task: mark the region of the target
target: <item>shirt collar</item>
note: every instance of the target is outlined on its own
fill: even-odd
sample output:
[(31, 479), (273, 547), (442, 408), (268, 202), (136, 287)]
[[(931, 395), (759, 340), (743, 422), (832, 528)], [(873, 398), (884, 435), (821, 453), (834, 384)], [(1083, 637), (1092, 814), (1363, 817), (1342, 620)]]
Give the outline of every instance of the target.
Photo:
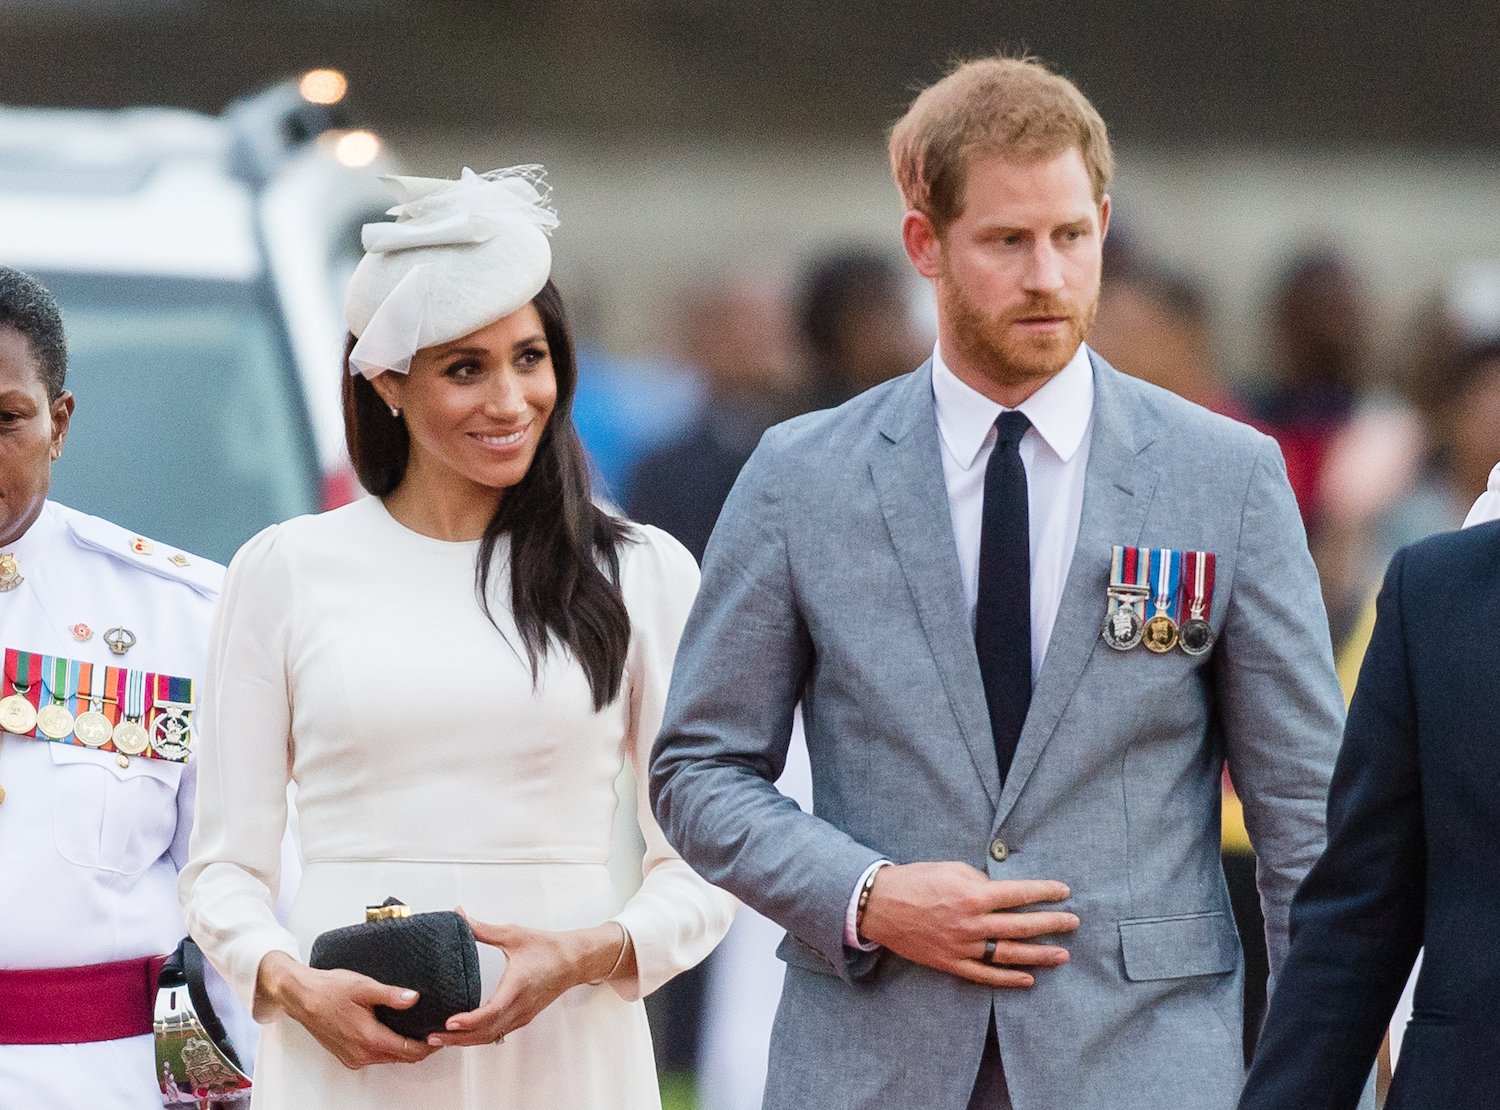
[[(1041, 439), (1064, 463), (1071, 459), (1081, 445), (1090, 421), (1094, 394), (1093, 373), (1086, 345), (1081, 345), (1063, 369), (1017, 407), (1026, 416)], [(932, 358), (932, 381), (938, 426), (947, 449), (965, 470), (972, 467), (989, 437), (995, 421), (1004, 408), (960, 380), (950, 369), (936, 346)]]

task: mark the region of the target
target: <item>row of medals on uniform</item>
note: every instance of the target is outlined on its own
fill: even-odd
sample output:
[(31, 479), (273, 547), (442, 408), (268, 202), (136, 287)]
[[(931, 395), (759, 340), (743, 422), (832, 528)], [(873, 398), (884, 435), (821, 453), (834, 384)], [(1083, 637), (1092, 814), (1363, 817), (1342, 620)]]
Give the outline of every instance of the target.
[[(102, 708), (116, 699), (95, 698), (80, 690), (79, 700), (90, 707), (76, 716), (66, 708), (67, 693), (48, 689), (43, 680), (43, 696), (50, 694), (53, 700), (38, 709), (28, 700), (29, 687), (22, 688), (12, 680), (18, 691), (0, 700), (0, 730), (19, 736), (30, 736), (38, 732), (52, 741), (62, 742), (73, 736), (84, 746), (97, 749), (112, 741), (121, 767), (128, 766), (128, 757), (144, 754), (150, 749), (161, 758), (179, 762), (187, 757), (190, 703), (156, 701), (149, 727), (138, 718), (126, 714), (122, 706), (118, 721), (113, 723)], [(105, 638), (116, 654), (123, 654), (135, 641), (135, 636), (126, 629), (110, 629)], [(53, 657), (37, 654), (43, 661), (39, 671), (44, 675)], [(147, 680), (143, 674), (133, 680), (144, 684)]]
[[(1101, 637), (1111, 648), (1126, 652), (1142, 644), (1151, 652), (1164, 655), (1177, 648), (1191, 656), (1202, 656), (1212, 646), (1214, 635), (1208, 620), (1212, 599), (1215, 556), (1210, 552), (1114, 546), (1112, 550), (1111, 578), (1108, 590), (1108, 610)], [(1148, 602), (1155, 612), (1149, 618), (1144, 615)], [(1180, 625), (1171, 615), (1175, 611), (1181, 619)]]

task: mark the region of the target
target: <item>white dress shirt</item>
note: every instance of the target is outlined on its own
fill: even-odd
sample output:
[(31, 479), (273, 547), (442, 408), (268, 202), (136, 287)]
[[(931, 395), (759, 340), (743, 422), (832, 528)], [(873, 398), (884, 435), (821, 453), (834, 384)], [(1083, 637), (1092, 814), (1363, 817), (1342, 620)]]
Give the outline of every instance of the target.
[[(1094, 393), (1092, 371), (1086, 347), (1081, 346), (1066, 366), (1018, 407), (1032, 424), (1018, 448), (1027, 474), (1030, 551), (1032, 678), (1037, 679), (1059, 608), (1080, 525)], [(931, 367), (945, 481), (964, 593), (972, 625), (976, 605), (985, 472), (997, 435), (994, 424), (1004, 408), (956, 378), (935, 348)]]
[[(1031, 422), (1018, 447), (1027, 475), (1030, 554), (1031, 652), (1033, 684), (1039, 674), (1059, 608), (1080, 527), (1094, 395), (1092, 368), (1086, 347), (1081, 345), (1063, 369), (1017, 407)], [(971, 627), (976, 607), (985, 471), (997, 437), (995, 422), (1005, 408), (961, 381), (948, 367), (938, 347), (932, 357), (932, 382), (945, 483), (963, 589)], [(880, 860), (862, 875), (846, 912), (845, 943), (868, 950), (876, 947), (860, 941), (855, 926), (859, 893), (873, 871), (889, 863)]]

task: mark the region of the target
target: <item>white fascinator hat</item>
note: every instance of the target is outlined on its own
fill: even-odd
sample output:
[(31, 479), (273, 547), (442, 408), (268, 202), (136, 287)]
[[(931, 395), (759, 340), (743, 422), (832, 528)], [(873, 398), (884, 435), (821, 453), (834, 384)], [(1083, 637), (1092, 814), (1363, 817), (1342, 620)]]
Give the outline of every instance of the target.
[(457, 180), (394, 176), (385, 178), (400, 202), (388, 212), (396, 221), (365, 224), (361, 235), (366, 254), (352, 275), (346, 297), (346, 323), (357, 341), (349, 356), (350, 371), (372, 378), (387, 371), (409, 373), (412, 355), (419, 349), (452, 341), (477, 330), (528, 304), (545, 286), (551, 269), (550, 232), (558, 225), (542, 165), (523, 165), (477, 174), (466, 167)]

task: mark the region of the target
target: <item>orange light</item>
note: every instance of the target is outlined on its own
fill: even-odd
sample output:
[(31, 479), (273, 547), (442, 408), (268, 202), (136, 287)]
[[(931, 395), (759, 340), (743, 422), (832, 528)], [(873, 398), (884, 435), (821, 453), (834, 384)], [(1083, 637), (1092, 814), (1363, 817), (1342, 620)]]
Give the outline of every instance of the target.
[(359, 130), (347, 132), (339, 136), (335, 143), (334, 150), (335, 156), (340, 163), (351, 168), (362, 168), (370, 165), (379, 154), (381, 143), (378, 137), (370, 131)]
[(322, 105), (332, 105), (344, 100), (349, 85), (346, 76), (338, 70), (325, 68), (310, 70), (301, 77), (299, 84), (299, 92), (304, 99), (312, 103)]

